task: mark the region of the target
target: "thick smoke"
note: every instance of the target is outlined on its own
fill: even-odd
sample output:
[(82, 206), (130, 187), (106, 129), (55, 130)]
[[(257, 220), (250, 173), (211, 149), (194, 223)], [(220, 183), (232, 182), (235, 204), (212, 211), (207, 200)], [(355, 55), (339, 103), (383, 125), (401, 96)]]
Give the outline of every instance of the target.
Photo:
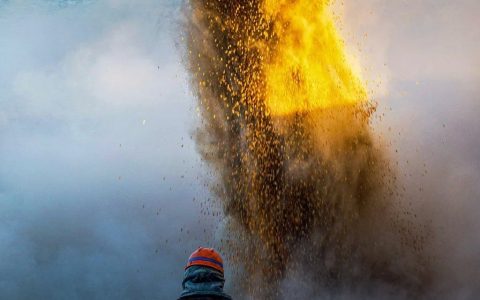
[[(428, 281), (428, 263), (423, 254), (422, 230), (412, 222), (399, 216), (399, 212), (409, 214), (396, 201), (399, 195), (395, 185), (395, 173), (385, 155), (381, 142), (374, 140), (368, 123), (374, 108), (368, 104), (324, 108), (276, 116), (271, 114), (267, 105), (264, 61), (270, 59), (263, 54), (274, 55), (281, 36), (275, 35), (274, 20), (266, 17), (262, 11), (262, 1), (189, 1), (187, 24), (188, 65), (202, 118), (202, 125), (197, 135), (197, 143), (201, 154), (216, 172), (218, 180), (213, 186), (229, 220), (227, 235), (223, 243), (244, 285), (237, 287), (239, 295), (257, 298), (273, 298), (286, 297), (299, 286), (294, 281), (300, 281), (308, 285), (307, 294), (296, 294), (308, 299), (327, 295), (338, 296), (348, 291), (368, 297), (388, 293), (406, 297), (420, 296)], [(292, 74), (292, 81), (302, 81), (301, 77)]]

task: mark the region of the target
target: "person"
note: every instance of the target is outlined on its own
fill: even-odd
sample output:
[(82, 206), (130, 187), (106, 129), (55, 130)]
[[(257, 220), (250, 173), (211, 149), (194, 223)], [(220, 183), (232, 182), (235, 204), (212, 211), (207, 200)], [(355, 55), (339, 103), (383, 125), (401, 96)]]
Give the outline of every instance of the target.
[(232, 298), (223, 291), (224, 283), (225, 282), (224, 275), (223, 261), (220, 255), (212, 248), (206, 248), (200, 247), (191, 254), (186, 265), (182, 286), (183, 290), (180, 296), (179, 300), (232, 300)]

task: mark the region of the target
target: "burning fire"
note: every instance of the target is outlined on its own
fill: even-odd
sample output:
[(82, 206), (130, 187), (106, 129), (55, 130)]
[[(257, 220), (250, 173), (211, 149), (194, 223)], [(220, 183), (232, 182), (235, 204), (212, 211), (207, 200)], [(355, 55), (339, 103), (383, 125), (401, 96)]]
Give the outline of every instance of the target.
[[(392, 193), (393, 177), (382, 148), (372, 137), (369, 121), (372, 112), (363, 83), (346, 60), (343, 43), (338, 34), (326, 0), (189, 0), (186, 25), (187, 65), (198, 101), (202, 119), (197, 135), (198, 151), (216, 173), (217, 180), (211, 187), (220, 200), (229, 224), (225, 245), (230, 261), (235, 262), (248, 294), (260, 299), (278, 298), (278, 285), (290, 268), (299, 265), (318, 282), (318, 287), (340, 281), (359, 282), (382, 280), (414, 290), (418, 281), (416, 263), (391, 266), (398, 260), (391, 259), (392, 247), (407, 252), (397, 233), (386, 230), (382, 237), (377, 228), (393, 228), (386, 212)], [(389, 242), (379, 243), (384, 238)]]
[(263, 9), (266, 19), (272, 22), (273, 29), (271, 33), (275, 38), (275, 51), (269, 55), (271, 49), (267, 46), (262, 48), (262, 52), (266, 52), (268, 59), (265, 63), (266, 99), (270, 111), (275, 115), (284, 115), (299, 112), (311, 111), (315, 109), (354, 105), (367, 100), (365, 89), (357, 74), (353, 72), (345, 57), (343, 42), (338, 35), (335, 25), (328, 7), (329, 1), (316, 1), (306, 0), (292, 1), (264, 0)]

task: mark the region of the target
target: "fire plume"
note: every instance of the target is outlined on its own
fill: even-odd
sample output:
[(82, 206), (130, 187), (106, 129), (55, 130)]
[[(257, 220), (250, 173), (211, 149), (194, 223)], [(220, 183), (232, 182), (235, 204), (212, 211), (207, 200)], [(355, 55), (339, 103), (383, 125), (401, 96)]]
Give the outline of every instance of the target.
[(272, 114), (277, 115), (284, 115), (292, 113), (309, 111), (340, 106), (351, 106), (368, 100), (364, 86), (359, 77), (352, 69), (346, 59), (343, 43), (338, 34), (328, 6), (328, 1), (287, 1), (265, 0), (262, 8), (266, 18), (272, 22), (272, 34), (275, 38), (274, 46), (276, 51), (270, 52), (271, 48), (267, 47), (262, 48), (269, 60), (265, 63), (266, 101)]
[(190, 0), (186, 13), (187, 67), (191, 75), (191, 84), (198, 100), (201, 122), (197, 135), (198, 151), (215, 173), (216, 182), (211, 185), (229, 221), (224, 244), (229, 258), (242, 278), (243, 292), (260, 299), (278, 298), (278, 286), (289, 271), (299, 266), (317, 282), (319, 288), (347, 282), (364, 282), (370, 280), (385, 280), (415, 290), (418, 272), (410, 270), (417, 264), (392, 265), (395, 260), (391, 260), (392, 247), (408, 253), (397, 238), (381, 244), (386, 247), (370, 247), (383, 239), (398, 236), (397, 232), (380, 234), (378, 228), (392, 228), (386, 209), (390, 206), (390, 196), (394, 177), (380, 145), (372, 137), (369, 121), (374, 106), (369, 103), (365, 87), (346, 59), (343, 43), (335, 27), (328, 0)]

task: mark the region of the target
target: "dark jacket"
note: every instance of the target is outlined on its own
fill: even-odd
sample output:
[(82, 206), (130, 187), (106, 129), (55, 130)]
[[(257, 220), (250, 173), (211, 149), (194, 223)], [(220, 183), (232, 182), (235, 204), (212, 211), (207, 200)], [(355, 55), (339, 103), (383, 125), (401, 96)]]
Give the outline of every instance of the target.
[(232, 298), (223, 291), (224, 283), (224, 277), (222, 273), (212, 268), (200, 266), (191, 266), (185, 270), (184, 281), (183, 279), (182, 286), (183, 290), (179, 299), (184, 300), (231, 300)]

